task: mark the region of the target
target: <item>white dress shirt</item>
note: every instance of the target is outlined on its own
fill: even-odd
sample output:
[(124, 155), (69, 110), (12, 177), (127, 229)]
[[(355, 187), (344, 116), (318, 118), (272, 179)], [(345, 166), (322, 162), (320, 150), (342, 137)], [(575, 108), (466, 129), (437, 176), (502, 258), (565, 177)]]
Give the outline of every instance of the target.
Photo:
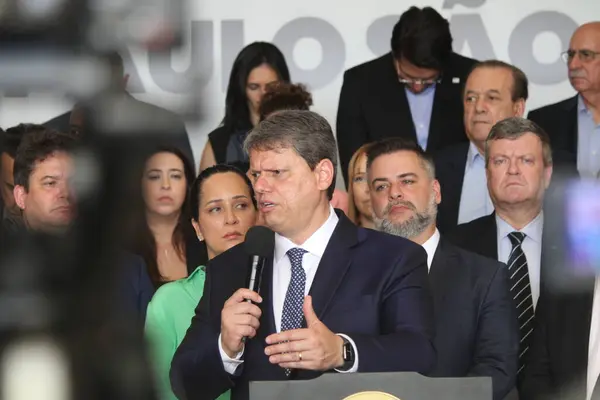
[(592, 315), (590, 328), (587, 376), (587, 391), (586, 400), (590, 400), (595, 386), (599, 376), (600, 376), (600, 277), (597, 277), (595, 283), (592, 310)]
[(430, 270), (434, 256), (440, 240), (440, 234), (436, 227), (436, 229), (434, 233), (427, 241), (422, 244), (422, 246), (425, 250), (427, 254), (427, 260), (428, 270)]
[[(322, 257), (339, 220), (332, 206), (328, 218), (322, 226), (301, 245), (297, 245), (288, 239), (276, 233), (273, 266), (273, 287), (272, 297), (273, 313), (275, 320), (276, 331), (280, 333), (283, 307), (288, 287), (291, 280), (291, 264), (286, 252), (293, 248), (302, 248), (308, 252), (303, 255), (302, 266), (306, 275), (305, 296), (308, 294)], [(232, 359), (226, 354), (221, 345), (221, 338), (219, 334), (219, 350), (224, 364), (224, 368), (228, 373), (233, 374), (238, 366), (243, 363), (242, 357), (243, 350)], [(356, 372), (358, 368), (358, 354), (355, 343), (347, 335), (337, 334), (349, 341), (354, 348), (355, 362), (351, 369), (345, 371), (335, 370), (344, 373)]]
[(458, 224), (466, 223), (483, 216), (490, 215), (494, 209), (493, 204), (489, 195), (485, 167), (485, 159), (479, 152), (476, 146), (471, 142), (468, 151), (459, 206), (458, 220)]
[(542, 243), (543, 223), (543, 211), (526, 226), (521, 231), (514, 228), (500, 217), (496, 213), (497, 234), (498, 260), (506, 264), (512, 250), (512, 244), (508, 236), (512, 232), (518, 231), (524, 233), (526, 236), (522, 243), (522, 248), (526, 258), (534, 308), (536, 307), (540, 292), (540, 280), (541, 258)]

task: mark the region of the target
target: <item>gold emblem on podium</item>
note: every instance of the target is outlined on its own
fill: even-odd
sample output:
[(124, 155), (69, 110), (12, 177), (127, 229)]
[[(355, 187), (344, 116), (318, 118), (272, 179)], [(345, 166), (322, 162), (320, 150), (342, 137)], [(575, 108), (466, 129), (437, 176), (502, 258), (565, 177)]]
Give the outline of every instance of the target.
[(364, 392), (361, 392), (353, 394), (343, 399), (344, 400), (400, 400), (400, 399), (390, 394), (382, 392), (376, 391), (368, 391)]

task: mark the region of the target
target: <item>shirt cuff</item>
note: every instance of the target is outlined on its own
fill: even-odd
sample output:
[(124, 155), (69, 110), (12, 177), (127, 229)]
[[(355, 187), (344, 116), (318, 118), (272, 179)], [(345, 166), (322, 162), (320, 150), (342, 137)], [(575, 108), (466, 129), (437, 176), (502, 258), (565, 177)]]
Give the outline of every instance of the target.
[(238, 353), (234, 359), (230, 358), (222, 348), (221, 339), (221, 333), (218, 338), (218, 345), (220, 354), (223, 364), (225, 371), (231, 375), (234, 375), (237, 367), (243, 363), (243, 359), (242, 361), (241, 358), (244, 352), (244, 348)]
[(350, 369), (346, 370), (335, 369), (336, 372), (343, 373), (354, 373), (358, 371), (359, 359), (359, 357), (356, 345), (354, 341), (348, 336), (344, 334), (336, 334), (339, 336), (349, 341), (353, 348), (355, 357), (354, 363)]

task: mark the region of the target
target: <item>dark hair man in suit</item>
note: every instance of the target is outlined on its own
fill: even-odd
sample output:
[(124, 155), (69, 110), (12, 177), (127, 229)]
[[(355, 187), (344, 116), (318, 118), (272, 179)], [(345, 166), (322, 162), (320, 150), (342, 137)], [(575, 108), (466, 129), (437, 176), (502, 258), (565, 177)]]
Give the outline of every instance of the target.
[(493, 125), (506, 118), (523, 116), (528, 95), (528, 81), (526, 75), (519, 68), (498, 60), (488, 60), (479, 63), (473, 68), (466, 81), (463, 95), (464, 107), (464, 126), (469, 142), (458, 144), (442, 150), (434, 155), (438, 180), (441, 186), (442, 197), (444, 201), (440, 204), (437, 223), (441, 233), (447, 232), (459, 225), (489, 214), (493, 212), (493, 205), (487, 189), (485, 162), (485, 142)]
[(508, 264), (511, 293), (515, 301), (519, 318), (521, 342), (520, 349), (520, 373), (524, 365), (532, 336), (533, 326), (534, 308), (539, 297), (543, 281), (542, 262), (543, 204), (544, 194), (550, 183), (553, 170), (552, 154), (548, 136), (543, 129), (533, 122), (522, 118), (512, 117), (497, 123), (491, 130), (485, 145), (485, 158), (488, 189), (496, 212), (459, 226), (448, 237), (456, 244), (466, 249), (503, 262)]
[(461, 97), (462, 84), (475, 61), (452, 52), (452, 38), (448, 22), (432, 7), (418, 8), (414, 6), (404, 12), (393, 29), (391, 41), (391, 53), (352, 68), (345, 72), (343, 85), (340, 94), (337, 118), (337, 137), (343, 174), (347, 185), (348, 164), (354, 152), (363, 145), (390, 136), (402, 136), (413, 139), (424, 149), (431, 152), (456, 143), (467, 141), (462, 124), (463, 107)]
[(274, 113), (258, 124), (248, 136), (244, 145), (250, 157), (250, 173), (264, 223), (275, 232), (275, 248), (264, 269), (260, 294), (244, 288), (248, 257), (241, 246), (237, 246), (215, 258), (208, 265), (204, 295), (189, 329), (173, 360), (170, 379), (175, 393), (181, 398), (212, 399), (232, 388), (232, 399), (248, 399), (248, 382), (262, 380), (311, 379), (329, 370), (343, 373), (389, 371), (415, 371), (426, 374), (434, 364), (433, 321), (425, 251), (410, 241), (355, 226), (342, 212), (333, 210), (329, 202), (334, 188), (337, 163), (335, 140), (330, 126), (324, 118), (311, 111), (290, 110)]
[(562, 54), (563, 60), (567, 63), (569, 80), (572, 87), (578, 92), (575, 96), (563, 101), (534, 110), (528, 114), (528, 118), (537, 123), (546, 130), (550, 138), (553, 150), (564, 152), (570, 155), (569, 162), (576, 165), (577, 169), (582, 176), (596, 178), (600, 175), (600, 20), (582, 25), (574, 32), (569, 45), (569, 49)]
[(509, 294), (507, 269), (505, 265), (496, 261), (461, 249), (444, 240), (436, 228), (437, 205), (443, 200), (440, 194), (440, 186), (435, 177), (435, 168), (431, 159), (415, 142), (400, 138), (394, 138), (374, 143), (368, 152), (368, 176), (375, 219), (378, 229), (391, 234), (409, 239), (420, 245), (426, 250), (428, 257), (429, 276), (434, 303), (434, 312), (436, 324), (436, 339), (437, 363), (432, 375), (442, 377), (492, 376), (494, 399), (502, 400), (515, 385), (517, 369), (518, 333), (514, 304)]

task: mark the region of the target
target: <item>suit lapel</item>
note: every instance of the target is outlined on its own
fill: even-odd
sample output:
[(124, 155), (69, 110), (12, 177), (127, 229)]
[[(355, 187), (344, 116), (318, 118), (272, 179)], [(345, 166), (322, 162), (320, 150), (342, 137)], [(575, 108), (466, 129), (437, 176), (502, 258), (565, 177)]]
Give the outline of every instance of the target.
[[(398, 76), (394, 66), (394, 62), (391, 53), (389, 53), (386, 61), (389, 66), (386, 73), (386, 78), (382, 81), (385, 83), (381, 86), (382, 92), (376, 96), (380, 100), (374, 104), (384, 110), (387, 115), (386, 122), (389, 122), (389, 127), (394, 129), (389, 129), (387, 133), (382, 137), (371, 137), (372, 142), (386, 137), (397, 137), (395, 136), (409, 137), (416, 141), (417, 139), (416, 132), (405, 89), (405, 86), (398, 81)], [(381, 94), (386, 92), (386, 96)]]
[(567, 104), (567, 112), (563, 121), (565, 124), (569, 124), (565, 128), (564, 132), (571, 132), (571, 134), (566, 136), (570, 139), (569, 148), (572, 153), (577, 154), (578, 145), (578, 141), (577, 104), (578, 103), (577, 96), (575, 96), (572, 101)]
[[(443, 303), (448, 289), (455, 287), (453, 283), (457, 276), (453, 271), (455, 255), (454, 253), (450, 251), (448, 244), (441, 238), (434, 255), (429, 274), (429, 279), (432, 295), (433, 293), (434, 302), (438, 304)], [(434, 306), (434, 309), (440, 309), (440, 306)]]
[(276, 332), (276, 328), (273, 310), (273, 258), (271, 257), (266, 262), (263, 272), (261, 290), (260, 294), (263, 299), (262, 307), (261, 308), (263, 317), (266, 323), (262, 324), (259, 329), (263, 331), (264, 337)]
[(338, 213), (339, 221), (328, 244), (319, 264), (316, 274), (309, 293), (312, 297), (314, 309), (319, 319), (323, 320), (329, 306), (351, 263), (351, 253), (350, 248), (357, 244), (358, 228), (347, 219), (343, 213)]
[(468, 141), (456, 154), (456, 156), (449, 165), (448, 176), (452, 178), (452, 182), (447, 189), (448, 196), (446, 199), (442, 198), (442, 200), (447, 202), (446, 210), (448, 210), (449, 218), (454, 227), (458, 222), (461, 197), (469, 146)]
[[(394, 104), (397, 110), (396, 113), (398, 119), (396, 123), (391, 126), (398, 126), (398, 132), (403, 133), (399, 136), (410, 136), (413, 140), (417, 140), (416, 130), (412, 116), (410, 107), (404, 86), (398, 82), (393, 88), (399, 87), (394, 92)], [(398, 136), (396, 133), (392, 136)]]
[(429, 133), (427, 141), (427, 149), (434, 149), (438, 148), (442, 138), (445, 121), (453, 120), (452, 109), (446, 106), (456, 100), (452, 98), (451, 94), (448, 89), (448, 83), (444, 81), (437, 85), (436, 85), (430, 120), (430, 124)]
[(486, 217), (484, 228), (480, 234), (481, 254), (490, 258), (498, 260), (498, 251), (497, 230), (497, 226), (494, 212), (490, 215)]

